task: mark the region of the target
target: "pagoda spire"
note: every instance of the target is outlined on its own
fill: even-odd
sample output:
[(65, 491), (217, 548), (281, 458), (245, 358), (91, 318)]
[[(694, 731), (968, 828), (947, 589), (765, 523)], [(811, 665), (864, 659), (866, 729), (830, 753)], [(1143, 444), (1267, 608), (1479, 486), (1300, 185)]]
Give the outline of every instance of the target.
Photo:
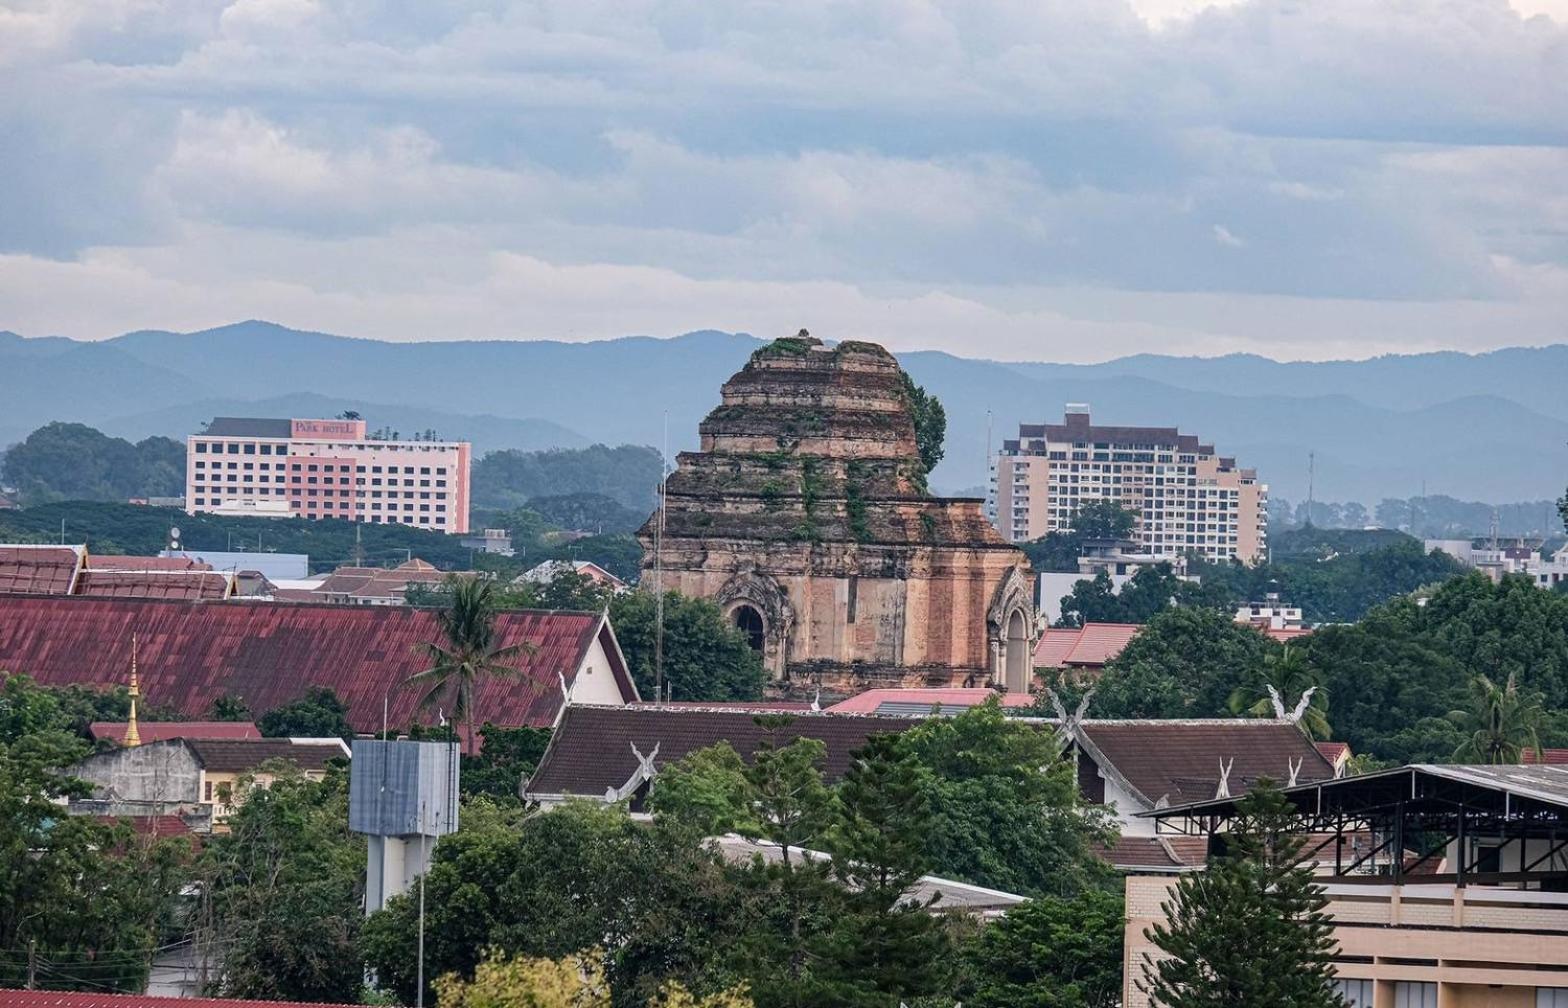
[(123, 744), (127, 746), (138, 746), (141, 742), (139, 733), (137, 705), (140, 695), (137, 664), (137, 636), (133, 631), (132, 640), (132, 649), (129, 693), (130, 703), (129, 718), (123, 740)]

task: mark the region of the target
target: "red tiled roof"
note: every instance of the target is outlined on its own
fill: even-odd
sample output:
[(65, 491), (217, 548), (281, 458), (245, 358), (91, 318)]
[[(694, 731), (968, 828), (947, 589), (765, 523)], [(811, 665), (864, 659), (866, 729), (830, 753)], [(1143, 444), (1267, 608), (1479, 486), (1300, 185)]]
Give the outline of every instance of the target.
[(874, 713), (885, 704), (898, 705), (902, 714), (904, 706), (911, 705), (949, 709), (965, 709), (979, 705), (994, 697), (998, 698), (1004, 707), (1027, 707), (1033, 705), (1034, 697), (1025, 693), (1003, 693), (987, 688), (884, 688), (867, 690), (827, 708), (830, 713)]
[(1115, 868), (1126, 870), (1178, 871), (1202, 867), (1206, 862), (1208, 838), (1179, 836), (1153, 837), (1119, 836), (1115, 843), (1108, 847), (1096, 847), (1095, 852), (1100, 859)]
[(131, 556), (91, 554), (87, 560), (88, 570), (99, 571), (179, 571), (212, 570), (211, 565), (189, 557)]
[(232, 594), (233, 582), (229, 574), (208, 570), (101, 570), (89, 568), (80, 575), (75, 595), (96, 598), (136, 598), (192, 600), (201, 599), (223, 599)]
[(637, 701), (632, 706), (647, 707), (718, 709), (759, 713), (779, 712), (786, 713), (811, 712), (811, 704), (806, 701)]
[[(260, 739), (261, 735), (256, 725), (250, 722), (196, 721), (176, 721), (156, 722), (138, 720), (138, 733), (143, 743), (176, 738), (195, 739)], [(99, 721), (89, 724), (89, 733), (96, 739), (122, 740), (127, 726), (126, 722)]]
[[(403, 726), (413, 721), (419, 697), (403, 681), (427, 666), (419, 645), (440, 639), (434, 612), (400, 606), (328, 605), (280, 605), (242, 601), (202, 602), (21, 596), (0, 597), (0, 669), (29, 675), (44, 685), (122, 685), (128, 677), (132, 633), (137, 634), (141, 687), (146, 703), (167, 705), (188, 716), (204, 714), (224, 694), (241, 698), (252, 710), (265, 711), (296, 700), (311, 686), (330, 687), (349, 705), (349, 723), (359, 732), (380, 729), (384, 698), (390, 693), (389, 723)], [(598, 613), (511, 611), (497, 617), (497, 645), (530, 643), (534, 650), (516, 657), (517, 676), (491, 679), (477, 690), (475, 718), (502, 726), (549, 726), (561, 705), (560, 675), (572, 681), (598, 632), (626, 697), (635, 695), (608, 628)]]
[(132, 829), (137, 835), (157, 837), (194, 836), (193, 832), (179, 815), (151, 815), (149, 816), (133, 816), (127, 817)]
[(1283, 643), (1310, 634), (1312, 629), (1304, 627), (1284, 627), (1282, 628), (1265, 628), (1264, 631), (1267, 635), (1275, 640)]
[(1264, 775), (1282, 784), (1289, 780), (1291, 763), (1301, 760), (1298, 783), (1334, 778), (1334, 768), (1298, 726), (1284, 721), (1239, 718), (1204, 720), (1084, 720), (1081, 732), (1113, 768), (1151, 804), (1166, 796), (1171, 806), (1215, 798), (1222, 763), (1230, 765), (1229, 788), (1231, 795), (1241, 795)]
[(1319, 752), (1332, 764), (1336, 764), (1341, 758), (1349, 755), (1350, 747), (1348, 743), (1331, 741), (1321, 741), (1314, 743)]
[(1543, 748), (1539, 759), (1533, 750), (1525, 750), (1521, 760), (1521, 764), (1568, 765), (1568, 749), (1557, 749)]
[(1051, 628), (1046, 630), (1037, 643), (1034, 655), (1034, 665), (1041, 668), (1082, 667), (1101, 667), (1117, 656), (1142, 629), (1141, 625), (1112, 623), (1090, 623), (1080, 628)]
[(337, 1003), (204, 998), (166, 997), (128, 994), (14, 990), (0, 989), (0, 1004), (8, 1008), (351, 1008)]
[(71, 591), (85, 551), (83, 547), (59, 546), (0, 545), (0, 593), (26, 593), (64, 595)]
[[(607, 788), (623, 786), (639, 766), (632, 745), (649, 757), (657, 745), (656, 767), (661, 768), (701, 748), (727, 741), (744, 757), (749, 757), (769, 735), (753, 712), (707, 708), (681, 708), (640, 706), (608, 707), (573, 704), (567, 708), (527, 788), (529, 794), (602, 797)], [(772, 736), (780, 746), (800, 737), (819, 739), (827, 746), (821, 772), (828, 781), (836, 780), (848, 770), (851, 754), (862, 747), (872, 735), (904, 730), (920, 722), (918, 718), (879, 717), (817, 713), (796, 715)]]

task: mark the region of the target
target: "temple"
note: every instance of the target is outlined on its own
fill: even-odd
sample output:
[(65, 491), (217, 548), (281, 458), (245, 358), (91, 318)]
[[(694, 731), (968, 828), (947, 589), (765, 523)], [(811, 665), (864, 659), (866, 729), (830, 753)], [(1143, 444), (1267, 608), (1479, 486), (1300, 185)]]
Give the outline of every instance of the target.
[(638, 533), (646, 552), (641, 584), (712, 600), (752, 639), (781, 692), (813, 690), (846, 694), (878, 686), (996, 685), (1023, 692), (1030, 686), (1033, 621), (1028, 560), (989, 525), (979, 499), (940, 499), (927, 493), (912, 407), (911, 385), (892, 355), (876, 344), (846, 341), (831, 348), (803, 333), (762, 347), (722, 388), (722, 401), (700, 425), (700, 451), (682, 453), (667, 482), (663, 504)]

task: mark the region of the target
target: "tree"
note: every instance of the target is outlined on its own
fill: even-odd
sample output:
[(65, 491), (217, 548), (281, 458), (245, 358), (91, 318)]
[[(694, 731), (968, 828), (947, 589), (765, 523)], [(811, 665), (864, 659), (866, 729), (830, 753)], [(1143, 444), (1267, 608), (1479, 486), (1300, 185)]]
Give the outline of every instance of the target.
[(914, 424), (917, 448), (924, 474), (929, 474), (943, 458), (945, 454), (944, 444), (947, 425), (945, 410), (938, 398), (915, 383), (907, 373), (901, 371), (902, 389), (904, 399), (909, 408)]
[(1319, 676), (1308, 660), (1304, 649), (1286, 644), (1280, 652), (1272, 652), (1264, 656), (1264, 666), (1253, 681), (1236, 688), (1227, 704), (1232, 714), (1256, 717), (1275, 717), (1274, 698), (1267, 690), (1272, 686), (1287, 713), (1293, 711), (1308, 689), (1313, 690), (1312, 697), (1299, 722), (1308, 735), (1315, 740), (1328, 740), (1331, 736), (1331, 729), (1327, 720), (1328, 696)]
[[(718, 701), (759, 699), (767, 677), (760, 657), (742, 632), (728, 622), (714, 603), (667, 591), (664, 605), (663, 682), (670, 687), (672, 698), (679, 701), (709, 700)], [(642, 697), (651, 699), (655, 696), (654, 663), (657, 601), (651, 592), (637, 591), (614, 596), (609, 606), (610, 620)]]
[(467, 723), (466, 747), (470, 753), (477, 751), (478, 738), (474, 725), (475, 689), (483, 679), (517, 677), (519, 670), (508, 662), (532, 651), (532, 646), (524, 642), (504, 646), (496, 643), (495, 620), (498, 608), (494, 583), (486, 579), (473, 577), (458, 579), (451, 589), (449, 607), (437, 611), (436, 618), (443, 640), (422, 645), (430, 666), (406, 680), (421, 691), (419, 709), (427, 712), (439, 706), (455, 720)]
[(1240, 1005), (1287, 1005), (1293, 1008), (1344, 1008), (1345, 1002), (1333, 987), (1335, 945), (1324, 893), (1302, 855), (1303, 843), (1293, 832), (1293, 809), (1272, 781), (1260, 780), (1238, 804), (1226, 853), (1211, 860), (1208, 871), (1181, 876), (1166, 910), (1168, 921), (1149, 930), (1149, 939), (1163, 955), (1158, 961), (1144, 964), (1140, 985), (1153, 1004), (1170, 1008), (1216, 1008)]
[(587, 531), (599, 533), (634, 533), (648, 517), (647, 509), (630, 507), (605, 494), (588, 492), (578, 492), (532, 497), (527, 505), (546, 521), (563, 529)]
[(355, 734), (347, 719), (348, 705), (329, 687), (311, 686), (299, 700), (266, 712), (257, 721), (257, 728), (264, 737), (340, 737), (350, 740)]
[(1121, 1002), (1123, 981), (1122, 956), (1124, 933), (1123, 899), (1119, 893), (1088, 889), (1071, 898), (1042, 896), (1009, 910), (1006, 916), (981, 930), (963, 949), (967, 975), (959, 993), (967, 1008), (1116, 1008)]
[(1097, 687), (1093, 711), (1100, 717), (1154, 718), (1223, 716), (1229, 713), (1228, 700), (1237, 687), (1254, 680), (1267, 655), (1277, 652), (1281, 646), (1250, 625), (1236, 622), (1229, 613), (1207, 608), (1175, 607), (1157, 613), (1119, 655), (1108, 664)]
[(60, 500), (124, 501), (132, 496), (176, 496), (184, 492), (185, 446), (166, 437), (151, 437), (134, 444), (79, 423), (53, 422), (37, 429), (4, 453), (4, 481), (17, 487), (20, 502), (26, 506)]
[(229, 833), (212, 837), (205, 860), (203, 888), (209, 901), (200, 914), (202, 940), (222, 949), (223, 966), (217, 985), (225, 997), (262, 997), (338, 1003), (357, 1001), (363, 974), (356, 947), (362, 917), (365, 840), (348, 830), (348, 785), (346, 772), (335, 768), (322, 781), (310, 781), (291, 765), (279, 762), (265, 768), (274, 778), (268, 787), (244, 787), (239, 809), (229, 818)]
[(1518, 689), (1515, 676), (1511, 673), (1502, 687), (1483, 675), (1478, 675), (1472, 683), (1473, 707), (1466, 722), (1470, 732), (1465, 742), (1456, 749), (1453, 759), (1457, 762), (1510, 765), (1520, 763), (1525, 751), (1532, 751), (1539, 760), (1542, 754), (1539, 733), (1544, 712), (1539, 695), (1522, 695)]
[(534, 451), (503, 450), (490, 452), (474, 463), (472, 471), (472, 494), (476, 506), (487, 508), (516, 508), (536, 498), (572, 494), (597, 494), (612, 498), (629, 509), (648, 513), (656, 502), (656, 490), (662, 477), (664, 461), (657, 449), (646, 446), (622, 445), (615, 448), (598, 443), (587, 448)]
[[(436, 983), (441, 1008), (611, 1008), (612, 1003), (602, 953), (584, 952), (557, 960), (491, 955), (479, 965), (471, 982), (450, 973)], [(694, 997), (684, 986), (671, 981), (648, 1004), (648, 1008), (753, 1008), (742, 986), (705, 997)]]
[(351, 409), (342, 411), (337, 415), (339, 419), (351, 421), (358, 421), (363, 419), (362, 415), (357, 411)]
[(461, 760), (460, 787), (464, 797), (483, 796), (500, 804), (519, 804), (518, 788), (522, 779), (532, 774), (547, 747), (551, 733), (549, 729), (528, 727), (500, 728), (487, 722), (478, 730), (483, 743), (478, 754), (463, 756)]
[(250, 719), (251, 712), (241, 697), (226, 693), (216, 698), (210, 708), (209, 715), (213, 720), (228, 722), (242, 722)]
[(1113, 500), (1087, 500), (1074, 513), (1072, 530), (1063, 532), (1052, 532), (1038, 539), (1021, 545), (1035, 572), (1076, 572), (1085, 540), (1119, 540), (1127, 538), (1136, 524), (1137, 515)]

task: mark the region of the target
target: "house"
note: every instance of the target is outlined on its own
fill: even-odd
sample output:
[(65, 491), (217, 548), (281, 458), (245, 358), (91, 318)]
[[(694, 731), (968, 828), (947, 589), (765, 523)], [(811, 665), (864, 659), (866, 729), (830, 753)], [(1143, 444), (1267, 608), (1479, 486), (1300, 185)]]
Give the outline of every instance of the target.
[(541, 584), (550, 582), (560, 575), (569, 572), (588, 579), (593, 584), (616, 591), (621, 591), (627, 588), (626, 582), (598, 565), (589, 561), (579, 560), (551, 560), (542, 562), (517, 577), (516, 581), (520, 582)]
[[(312, 686), (330, 687), (348, 706), (348, 721), (355, 731), (367, 734), (435, 715), (419, 712), (420, 695), (404, 684), (428, 664), (422, 645), (442, 639), (435, 611), (402, 606), (282, 605), (240, 601), (178, 601), (40, 596), (0, 596), (0, 669), (29, 676), (45, 686), (83, 685), (105, 687), (124, 682), (130, 666), (133, 633), (138, 641), (141, 692), (146, 704), (168, 707), (185, 717), (200, 718), (223, 696), (240, 696), (255, 711), (269, 710), (297, 700)], [(492, 678), (477, 689), (474, 721), (506, 727), (552, 725), (569, 692), (573, 701), (609, 705), (638, 699), (636, 688), (605, 613), (516, 610), (498, 614), (495, 630), (497, 646), (527, 645), (511, 662), (518, 675)]]
[(268, 787), (276, 775), (262, 768), (276, 761), (292, 764), (309, 778), (321, 779), (332, 761), (349, 759), (349, 748), (340, 740), (300, 739), (191, 739), (175, 738), (97, 753), (73, 765), (68, 773), (93, 785), (89, 809), (97, 814), (171, 815), (194, 806), (207, 815), (216, 828), (235, 810), (243, 778), (250, 778), (255, 786)]
[[(1333, 964), (1338, 992), (1353, 1008), (1452, 1006), (1529, 1006), (1555, 1008), (1568, 1002), (1568, 861), (1562, 854), (1568, 830), (1568, 766), (1412, 766), (1303, 784), (1285, 790), (1297, 833), (1313, 837), (1335, 948)], [(1164, 921), (1175, 882), (1170, 877), (1135, 873), (1125, 878), (1124, 1001), (1125, 1008), (1144, 1008), (1151, 1002), (1136, 983), (1155, 951), (1146, 934)], [(1152, 810), (1146, 817), (1159, 836), (1210, 845), (1223, 839), (1240, 813), (1234, 796)], [(1352, 856), (1340, 838), (1364, 830), (1375, 842)]]
[[(1019, 719), (1046, 731), (1066, 727), (1065, 740), (1075, 762), (1080, 793), (1087, 801), (1108, 807), (1119, 821), (1122, 839), (1103, 856), (1122, 870), (1185, 871), (1201, 864), (1206, 848), (1161, 838), (1142, 814), (1169, 805), (1243, 792), (1263, 776), (1285, 783), (1334, 779), (1335, 769), (1294, 721), (1258, 719), (1094, 720), (1069, 717)], [(571, 798), (628, 802), (633, 812), (641, 812), (660, 769), (698, 750), (725, 740), (746, 758), (765, 742), (783, 746), (798, 737), (818, 738), (826, 748), (821, 772), (829, 782), (837, 781), (849, 767), (853, 756), (873, 735), (907, 730), (933, 714), (931, 705), (917, 712), (808, 712), (792, 716), (780, 727), (767, 727), (754, 712), (721, 708), (653, 706), (598, 707), (574, 704), (566, 709), (533, 776), (520, 788), (523, 797), (550, 806)]]
[(318, 586), (311, 590), (312, 597), (308, 601), (343, 604), (370, 605), (404, 605), (409, 587), (417, 586), (432, 588), (439, 586), (449, 575), (420, 559), (411, 557), (404, 563), (390, 570), (374, 567), (340, 567), (330, 573)]

